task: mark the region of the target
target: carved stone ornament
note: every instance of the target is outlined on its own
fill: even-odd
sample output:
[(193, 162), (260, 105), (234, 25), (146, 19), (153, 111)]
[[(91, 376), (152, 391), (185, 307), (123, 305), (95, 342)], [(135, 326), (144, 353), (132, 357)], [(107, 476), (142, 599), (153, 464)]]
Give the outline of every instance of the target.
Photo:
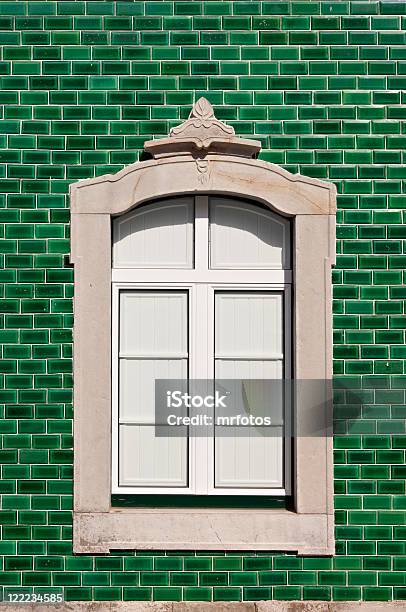
[(211, 103), (202, 96), (194, 105), (187, 120), (183, 123), (171, 129), (169, 137), (145, 142), (144, 147), (145, 151), (151, 154), (154, 158), (186, 154), (191, 154), (195, 157), (201, 158), (208, 154), (223, 154), (251, 158), (256, 157), (261, 148), (261, 143), (255, 140), (243, 139), (236, 136), (234, 129), (216, 118)]

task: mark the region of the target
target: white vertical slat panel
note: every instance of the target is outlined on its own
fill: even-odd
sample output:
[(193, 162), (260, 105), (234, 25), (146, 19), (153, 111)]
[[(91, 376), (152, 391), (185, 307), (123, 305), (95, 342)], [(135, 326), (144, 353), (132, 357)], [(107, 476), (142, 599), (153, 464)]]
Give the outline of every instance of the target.
[(185, 356), (187, 351), (187, 296), (185, 292), (175, 291), (171, 292), (129, 291), (122, 291), (120, 297), (120, 356), (127, 354), (139, 356), (154, 356), (163, 357), (167, 355), (172, 357), (176, 356), (180, 358)]
[[(215, 297), (215, 367), (216, 379), (266, 380), (273, 379), (283, 379), (284, 374), (282, 296), (281, 292), (218, 292)], [(236, 398), (234, 408), (236, 414), (259, 416), (272, 416), (272, 435), (265, 435), (267, 430), (260, 427), (229, 428), (225, 437), (223, 428), (216, 428), (215, 451), (215, 487), (220, 488), (284, 488), (283, 475), (283, 421), (284, 415), (282, 390), (278, 389), (271, 398), (266, 397), (267, 388), (259, 386), (250, 388), (248, 384), (241, 398)]]
[(145, 423), (154, 423), (155, 407), (155, 379), (187, 379), (187, 359), (181, 359), (172, 360), (166, 359), (120, 359), (120, 385), (119, 412), (120, 422)]
[(216, 298), (216, 357), (244, 357), (248, 360), (251, 356), (258, 358), (262, 355), (264, 359), (282, 355), (283, 350), (282, 299), (282, 293), (260, 293), (244, 292), (238, 293), (230, 292), (228, 293), (217, 293)]
[(113, 222), (113, 268), (193, 268), (193, 219), (194, 215), (193, 198), (187, 197), (182, 197), (176, 199), (158, 203), (152, 203), (134, 210), (120, 217)]
[[(223, 428), (217, 432), (216, 443), (216, 471), (215, 476), (216, 486), (222, 488), (283, 488), (283, 431), (281, 427), (275, 428), (270, 436), (262, 427), (255, 428), (247, 427), (245, 433), (250, 435), (241, 436), (241, 428), (227, 428), (227, 436)], [(234, 432), (234, 436), (229, 434)]]
[(187, 291), (122, 291), (120, 295), (119, 402), (119, 484), (123, 486), (153, 487), (187, 487), (188, 458), (186, 438), (173, 438), (155, 437), (154, 414), (155, 380), (161, 378), (187, 378), (188, 346), (188, 316)]
[(120, 484), (130, 486), (187, 486), (187, 437), (155, 437), (155, 426), (120, 425), (119, 458), (119, 464)]
[[(241, 396), (234, 397), (237, 390), (232, 393), (233, 397), (229, 399), (235, 414), (252, 414), (262, 416), (271, 416), (273, 424), (280, 425), (283, 421), (283, 390), (281, 385), (262, 384), (261, 381), (283, 380), (283, 364), (281, 360), (275, 361), (216, 360), (216, 371), (215, 376), (217, 380), (235, 379), (244, 381), (241, 391)], [(271, 398), (268, 394), (273, 393)]]
[(224, 198), (210, 197), (210, 254), (211, 268), (230, 268), (279, 269), (290, 268), (290, 248), (289, 221), (277, 215), (266, 209), (250, 203), (245, 203)]

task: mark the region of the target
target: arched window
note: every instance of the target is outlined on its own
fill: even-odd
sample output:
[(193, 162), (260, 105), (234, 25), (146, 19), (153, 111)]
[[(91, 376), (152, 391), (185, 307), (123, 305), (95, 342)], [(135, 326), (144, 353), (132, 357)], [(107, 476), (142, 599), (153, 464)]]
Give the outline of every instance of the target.
[(291, 275), (290, 226), (289, 220), (252, 201), (220, 196), (200, 195), (195, 197), (181, 196), (145, 204), (113, 221), (113, 396), (112, 493), (161, 494), (251, 495), (290, 494), (290, 438), (283, 435), (287, 422), (282, 405), (275, 406), (271, 432), (265, 427), (236, 428), (233, 435), (220, 435), (227, 432), (218, 427), (211, 437), (155, 437), (154, 393), (156, 379), (282, 379), (291, 377), (291, 300), (290, 291)]
[[(95, 554), (119, 549), (260, 550), (294, 551), (311, 555), (334, 553), (332, 489), (332, 439), (326, 428), (331, 416), (331, 397), (322, 394), (316, 407), (310, 394), (297, 392), (294, 398), (294, 421), (293, 437), (282, 435), (288, 425), (284, 398), (277, 402), (272, 424), (280, 436), (254, 436), (223, 436), (157, 438), (153, 433), (153, 379), (244, 379), (244, 406), (255, 406), (254, 379), (331, 379), (332, 369), (331, 269), (335, 254), (335, 186), (320, 180), (292, 174), (279, 167), (256, 159), (261, 143), (236, 137), (232, 128), (217, 120), (208, 101), (197, 100), (187, 121), (172, 129), (169, 137), (143, 144), (148, 160), (131, 165), (116, 174), (87, 179), (71, 186), (72, 261), (74, 265), (74, 551)], [(291, 495), (291, 505), (277, 510), (266, 507), (269, 497)], [(124, 492), (131, 494), (132, 507), (125, 507)], [(187, 506), (192, 497), (200, 501), (193, 511)], [(220, 496), (227, 496), (230, 503), (219, 508)], [(164, 508), (157, 500), (178, 500)], [(261, 500), (259, 509), (250, 503), (255, 495)], [(236, 499), (246, 501), (236, 509)]]

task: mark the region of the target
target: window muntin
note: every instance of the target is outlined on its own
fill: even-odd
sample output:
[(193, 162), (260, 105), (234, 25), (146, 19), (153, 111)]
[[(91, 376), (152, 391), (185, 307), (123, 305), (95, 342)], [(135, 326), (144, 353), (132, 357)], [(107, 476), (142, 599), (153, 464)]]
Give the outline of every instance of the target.
[[(290, 278), (290, 270), (268, 269), (244, 270), (237, 266), (226, 270), (210, 269), (210, 236), (214, 237), (210, 227), (209, 205), (216, 199), (198, 195), (194, 201), (187, 197), (189, 207), (196, 210), (194, 245), (194, 268), (179, 270), (166, 268), (151, 270), (113, 269), (113, 401), (116, 406), (113, 411), (113, 493), (161, 493), (227, 495), (237, 494), (265, 495), (290, 493), (289, 467), (285, 465), (290, 461), (290, 444), (277, 443), (278, 437), (270, 437), (267, 441), (262, 438), (257, 449), (253, 446), (258, 437), (236, 439), (233, 450), (228, 442), (216, 441), (210, 438), (189, 440), (187, 455), (188, 465), (182, 464), (182, 481), (160, 479), (143, 481), (137, 474), (120, 481), (117, 476), (120, 462), (117, 456), (120, 444), (118, 427), (114, 425), (114, 416), (118, 410), (121, 380), (115, 373), (118, 351), (115, 347), (114, 328), (118, 326), (118, 292), (141, 291), (163, 292), (189, 290), (189, 331), (190, 337), (189, 378), (212, 378), (215, 374), (215, 358), (225, 357), (221, 352), (215, 355), (215, 322), (216, 297), (229, 292), (249, 295), (266, 289), (268, 302), (274, 305), (262, 319), (262, 330), (269, 341), (249, 346), (247, 332), (241, 340), (239, 359), (240, 366), (245, 368), (246, 378), (251, 378), (250, 369), (258, 371), (258, 356), (262, 359), (262, 371), (273, 378), (290, 374), (288, 353), (290, 332), (289, 285), (280, 282)], [(241, 470), (231, 476), (223, 457), (232, 451), (245, 453), (248, 448), (257, 467), (255, 477), (251, 471), (251, 483)], [(223, 198), (216, 198), (226, 205), (230, 218), (223, 220), (227, 227), (239, 226), (232, 218), (233, 203), (241, 210), (246, 205), (242, 201)], [(287, 220), (269, 213), (284, 225), (283, 252), (279, 261), (289, 262), (289, 224)], [(273, 462), (273, 471), (261, 472), (258, 458), (263, 453)], [(120, 440), (138, 449), (143, 443), (134, 436)], [(140, 333), (148, 335), (148, 322)], [(261, 250), (261, 237), (257, 235), (258, 250)], [(251, 213), (256, 204), (246, 203)], [(270, 331), (272, 319), (278, 330)], [(258, 206), (261, 215), (268, 213)], [(167, 377), (178, 378), (176, 372)], [(125, 459), (131, 465), (131, 456)], [(220, 460), (216, 462), (216, 453)]]

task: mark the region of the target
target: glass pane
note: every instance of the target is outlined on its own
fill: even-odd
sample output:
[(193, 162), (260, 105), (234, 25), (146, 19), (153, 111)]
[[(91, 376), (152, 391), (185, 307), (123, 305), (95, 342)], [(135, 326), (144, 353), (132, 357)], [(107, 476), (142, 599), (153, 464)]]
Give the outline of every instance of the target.
[(271, 437), (262, 427), (249, 427), (249, 432), (244, 432), (245, 436), (241, 436), (240, 428), (228, 427), (226, 432), (221, 428), (216, 428), (216, 447), (215, 476), (216, 487), (251, 488), (283, 488), (283, 427), (277, 427)]
[(155, 395), (155, 379), (182, 379), (187, 378), (187, 359), (178, 360), (156, 359), (120, 359), (120, 396), (119, 400), (120, 412), (120, 422), (147, 423), (154, 423), (155, 405), (154, 407)]
[(269, 403), (266, 387), (253, 383), (261, 380), (284, 379), (283, 330), (283, 297), (281, 292), (229, 292), (215, 293), (215, 379), (240, 379), (246, 381), (241, 398), (236, 398), (233, 407), (235, 414), (272, 417), (272, 436), (264, 427), (240, 427), (216, 428), (215, 449), (215, 487), (220, 488), (284, 488), (284, 441), (283, 436), (284, 416), (282, 387)]
[(171, 486), (183, 487), (187, 486), (187, 437), (181, 437), (155, 437), (155, 426), (120, 425), (119, 485), (148, 486)]
[(154, 415), (155, 379), (160, 378), (188, 378), (188, 295), (186, 291), (122, 291), (120, 295), (119, 402), (119, 484), (125, 486), (154, 486), (183, 487), (187, 486), (187, 438), (171, 438), (155, 437)]
[(193, 268), (193, 244), (194, 202), (192, 197), (181, 197), (174, 200), (152, 203), (134, 210), (120, 217), (113, 222), (113, 267), (120, 268)]
[(175, 291), (171, 292), (123, 291), (120, 295), (120, 356), (128, 355), (132, 356), (182, 357), (186, 356), (187, 350), (187, 292)]
[(226, 268), (283, 269), (290, 268), (289, 221), (257, 205), (227, 198), (218, 198), (210, 197), (210, 254), (211, 268)]
[(259, 358), (282, 358), (282, 351), (283, 332), (282, 325), (282, 293), (247, 292), (239, 293), (216, 293), (216, 357), (236, 357), (248, 359), (252, 357)]

